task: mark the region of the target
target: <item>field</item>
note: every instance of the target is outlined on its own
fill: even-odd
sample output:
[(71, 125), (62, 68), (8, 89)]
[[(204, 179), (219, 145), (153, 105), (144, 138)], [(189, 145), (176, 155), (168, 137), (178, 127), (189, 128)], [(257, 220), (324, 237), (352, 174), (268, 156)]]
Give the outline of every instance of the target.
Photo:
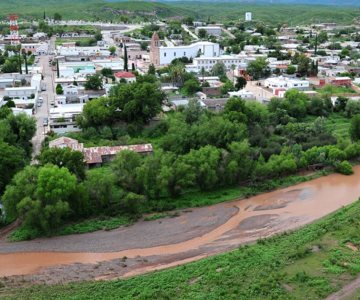
[(360, 203), (359, 201), (315, 223), (294, 232), (259, 241), (255, 244), (241, 247), (234, 251), (175, 268), (125, 280), (110, 281), (51, 286), (36, 286), (26, 289), (6, 290), (0, 291), (0, 297), (7, 299), (87, 299), (90, 293), (94, 299), (306, 299), (322, 299), (356, 278), (360, 272), (360, 253), (357, 249), (360, 245), (360, 232), (358, 228), (360, 220)]
[(223, 3), (209, 2), (187, 2), (181, 3), (176, 1), (163, 3), (156, 2), (126, 1), (84, 0), (71, 1), (69, 0), (61, 0), (57, 1), (53, 0), (46, 1), (36, 0), (4, 0), (0, 2), (0, 17), (5, 17), (11, 13), (15, 12), (22, 17), (33, 18), (42, 18), (45, 11), (48, 16), (52, 16), (56, 12), (60, 13), (64, 19), (78, 19), (115, 21), (116, 20), (125, 20), (131, 22), (140, 20), (134, 17), (149, 19), (160, 18), (181, 18), (189, 16), (199, 19), (224, 22), (233, 21), (243, 21), (245, 12), (250, 11), (253, 13), (254, 21), (258, 21), (276, 25), (286, 23), (290, 25), (307, 24), (315, 22), (329, 22), (334, 21), (340, 24), (350, 24), (359, 17), (360, 8), (341, 7), (319, 6), (312, 6), (310, 10), (308, 5), (280, 5), (237, 3), (229, 3), (225, 6)]

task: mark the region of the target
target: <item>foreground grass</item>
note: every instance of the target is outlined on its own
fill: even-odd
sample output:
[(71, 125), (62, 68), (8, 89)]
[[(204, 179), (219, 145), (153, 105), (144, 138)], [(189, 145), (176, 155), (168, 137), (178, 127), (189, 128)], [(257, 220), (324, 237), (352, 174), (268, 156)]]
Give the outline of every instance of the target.
[(315, 223), (291, 233), (287, 233), (260, 241), (256, 244), (244, 246), (231, 252), (174, 268), (124, 280), (80, 283), (63, 285), (47, 286), (38, 286), (22, 289), (3, 289), (0, 293), (0, 297), (7, 299), (321, 299), (338, 290), (344, 285), (353, 280), (360, 272), (360, 251), (355, 250), (360, 246), (360, 201), (357, 202)]
[[(250, 185), (237, 187), (224, 188), (213, 191), (204, 192), (200, 191), (190, 191), (175, 199), (171, 198), (164, 198), (146, 202), (140, 211), (144, 214), (156, 213), (144, 218), (145, 221), (149, 221), (169, 217), (178, 216), (178, 212), (170, 212), (174, 210), (185, 209), (214, 205), (219, 203), (233, 200), (246, 198), (277, 189), (286, 187), (327, 175), (329, 171), (324, 170), (306, 176), (298, 175), (293, 175), (278, 179), (265, 181), (261, 183), (255, 183)], [(110, 230), (115, 229), (121, 226), (126, 226), (133, 223), (134, 219), (126, 216), (108, 217), (103, 216), (71, 223), (64, 226), (57, 231), (53, 232), (51, 236), (74, 234), (79, 234), (93, 232), (99, 230)], [(33, 239), (44, 235), (40, 232), (21, 225), (9, 235), (8, 240), (13, 242)]]

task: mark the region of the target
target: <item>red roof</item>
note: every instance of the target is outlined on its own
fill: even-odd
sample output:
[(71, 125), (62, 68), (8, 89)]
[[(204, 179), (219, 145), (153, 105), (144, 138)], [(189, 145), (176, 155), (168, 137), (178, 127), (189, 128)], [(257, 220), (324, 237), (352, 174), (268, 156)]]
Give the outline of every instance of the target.
[(118, 72), (114, 74), (116, 76), (114, 77), (121, 78), (133, 78), (136, 76), (133, 73), (124, 71), (122, 72)]

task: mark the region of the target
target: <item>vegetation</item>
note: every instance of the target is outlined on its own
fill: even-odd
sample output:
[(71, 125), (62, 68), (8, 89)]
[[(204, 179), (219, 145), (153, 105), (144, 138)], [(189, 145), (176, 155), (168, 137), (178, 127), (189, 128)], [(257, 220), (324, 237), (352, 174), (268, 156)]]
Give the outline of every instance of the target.
[(360, 271), (359, 259), (360, 252), (352, 250), (359, 247), (360, 234), (357, 228), (360, 212), (360, 203), (359, 201), (325, 218), (292, 233), (287, 233), (264, 240), (259, 240), (257, 244), (242, 246), (234, 251), (178, 267), (125, 280), (94, 282), (50, 286), (35, 286), (30, 288), (6, 290), (2, 291), (6, 299), (28, 298), (33, 299), (68, 299), (72, 298), (81, 299), (87, 299), (90, 290), (94, 298), (118, 299), (120, 293), (122, 299), (192, 299), (196, 298), (231, 299), (303, 299), (304, 293), (310, 299), (323, 299), (328, 295), (338, 290), (344, 285), (356, 278)]

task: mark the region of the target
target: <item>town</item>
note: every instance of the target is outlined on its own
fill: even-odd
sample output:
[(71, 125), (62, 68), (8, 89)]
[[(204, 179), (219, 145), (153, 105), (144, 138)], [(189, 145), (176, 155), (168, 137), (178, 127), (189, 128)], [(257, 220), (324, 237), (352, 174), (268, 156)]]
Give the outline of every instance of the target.
[[(232, 3), (223, 3), (229, 18), (202, 14), (184, 14), (191, 5), (215, 9), (222, 3), (174, 4), (137, 3), (145, 6), (137, 12), (113, 7), (120, 5), (115, 1), (106, 8), (100, 7), (97, 17), (72, 19), (73, 13), (63, 10), (53, 13), (44, 8), (40, 18), (13, 11), (0, 22), (0, 297), (11, 299), (217, 299), (356, 299), (360, 294), (360, 234), (358, 229), (360, 206), (360, 89), (360, 21), (310, 17), (304, 22), (271, 22), (258, 12), (268, 4), (249, 5), (234, 16), (228, 11)], [(87, 17), (98, 3), (94, 0), (83, 15)], [(176, 7), (176, 16), (170, 15), (170, 7)], [(340, 9), (335, 3), (328, 11)], [(157, 7), (147, 12), (144, 7)], [(292, 10), (297, 5), (287, 4)]]

